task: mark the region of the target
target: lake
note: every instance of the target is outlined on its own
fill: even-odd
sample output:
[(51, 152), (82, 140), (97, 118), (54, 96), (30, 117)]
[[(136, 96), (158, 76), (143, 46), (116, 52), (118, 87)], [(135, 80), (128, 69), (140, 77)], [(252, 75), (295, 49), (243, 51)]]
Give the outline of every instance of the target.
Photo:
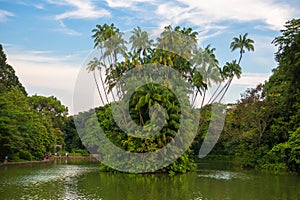
[(29, 166), (12, 166), (0, 167), (0, 199), (4, 200), (7, 199), (74, 199), (78, 200), (82, 199), (123, 200), (162, 200), (166, 199), (187, 200), (269, 200), (300, 200), (300, 176), (294, 175), (274, 175), (252, 171), (233, 170), (229, 165), (222, 163), (201, 163), (200, 168), (198, 172), (180, 175), (170, 176), (163, 174), (136, 174), (108, 173), (99, 171), (98, 163), (86, 161), (67, 161), (63, 160), (55, 163)]

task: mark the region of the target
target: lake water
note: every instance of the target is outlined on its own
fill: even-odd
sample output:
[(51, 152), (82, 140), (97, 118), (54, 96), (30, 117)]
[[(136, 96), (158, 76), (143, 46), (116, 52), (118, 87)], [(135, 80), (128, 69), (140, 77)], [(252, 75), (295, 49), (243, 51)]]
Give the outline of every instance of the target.
[(300, 176), (292, 175), (274, 175), (249, 171), (235, 171), (226, 165), (222, 165), (214, 163), (202, 163), (198, 172), (180, 175), (176, 175), (172, 177), (162, 174), (133, 174), (107, 173), (99, 171), (98, 163), (75, 161), (71, 162), (62, 161), (57, 163), (29, 166), (14, 166), (0, 167), (0, 200), (11, 199), (36, 199), (40, 200), (45, 199), (74, 199), (78, 200), (82, 199), (123, 200), (208, 200), (294, 200), (300, 200)]

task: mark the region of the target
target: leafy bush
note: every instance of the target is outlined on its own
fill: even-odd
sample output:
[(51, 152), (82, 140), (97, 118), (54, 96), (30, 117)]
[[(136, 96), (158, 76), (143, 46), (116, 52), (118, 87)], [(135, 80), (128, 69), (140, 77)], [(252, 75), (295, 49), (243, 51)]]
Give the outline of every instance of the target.
[(288, 171), (300, 173), (300, 129), (299, 127), (296, 131), (291, 134), (288, 141), (284, 143), (281, 143), (273, 147), (267, 154), (263, 159), (263, 163), (266, 163), (261, 165), (261, 168), (273, 171), (276, 173), (282, 172), (286, 172)]
[(72, 149), (72, 153), (73, 152), (76, 154), (74, 155), (84, 156), (88, 156), (89, 154), (89, 152), (85, 149)]
[(35, 153), (35, 156), (36, 160), (42, 160), (44, 156), (44, 153), (40, 151), (39, 151)]
[(19, 153), (19, 158), (22, 159), (29, 161), (33, 160), (33, 155), (32, 157), (31, 153), (25, 150), (21, 150)]

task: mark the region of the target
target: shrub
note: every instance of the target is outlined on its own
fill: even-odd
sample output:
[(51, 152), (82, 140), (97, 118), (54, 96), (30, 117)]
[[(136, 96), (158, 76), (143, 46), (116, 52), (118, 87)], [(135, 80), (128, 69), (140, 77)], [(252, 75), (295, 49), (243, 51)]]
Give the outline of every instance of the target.
[(30, 161), (34, 158), (33, 157), (30, 152), (29, 152), (25, 150), (21, 150), (19, 153), (19, 158), (22, 159), (29, 161)]

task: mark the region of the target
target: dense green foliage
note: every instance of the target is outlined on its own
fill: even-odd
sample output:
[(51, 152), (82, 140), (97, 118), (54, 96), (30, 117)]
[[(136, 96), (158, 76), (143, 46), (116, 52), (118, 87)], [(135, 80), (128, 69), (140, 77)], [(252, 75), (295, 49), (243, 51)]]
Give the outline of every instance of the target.
[[(186, 28), (166, 26), (159, 36), (153, 41), (147, 32), (138, 27), (133, 30), (128, 43), (123, 39), (123, 33), (113, 25), (97, 25), (93, 32), (95, 46), (102, 54), (88, 63), (87, 70), (93, 73), (101, 101), (104, 106), (96, 109), (99, 125), (94, 120), (90, 112), (82, 113), (76, 117), (80, 126), (84, 123), (87, 128), (83, 137), (83, 143), (92, 147), (101, 146), (101, 144), (97, 144), (95, 134), (96, 127), (100, 126), (112, 143), (128, 152), (144, 153), (156, 151), (175, 141), (177, 135), (184, 134), (179, 131), (180, 124), (185, 123), (185, 138), (195, 134), (189, 130), (194, 121), (185, 122), (180, 118), (184, 113), (186, 117), (198, 109), (193, 107), (193, 111), (183, 110), (182, 102), (189, 102), (189, 97), (194, 105), (199, 94), (204, 95), (200, 107), (204, 106), (205, 93), (214, 82), (221, 86), (222, 82), (228, 81), (223, 88), (219, 87), (212, 98), (211, 102), (222, 99), (234, 77), (241, 77), (241, 66), (235, 61), (227, 62), (223, 69), (219, 66), (218, 61), (214, 53), (215, 49), (208, 46), (203, 49), (198, 46), (197, 39), (197, 33), (190, 28)], [(173, 163), (163, 169), (171, 174), (178, 173), (184, 173), (195, 169), (192, 149), (187, 149), (185, 153)], [(130, 116), (122, 115), (125, 106), (120, 105), (121, 120), (127, 128), (128, 132), (124, 132), (116, 123), (112, 115), (111, 106), (119, 105), (118, 99), (125, 99), (128, 104)], [(152, 74), (140, 72), (144, 78), (151, 82), (161, 80), (160, 84), (148, 83), (136, 88), (135, 87), (140, 80), (135, 75), (128, 78), (133, 69), (143, 69), (150, 64), (152, 71), (161, 74), (157, 77)], [(247, 38), (246, 33), (241, 40), (237, 39), (231, 50), (240, 49), (240, 61), (245, 49), (254, 50), (253, 41)], [(146, 134), (154, 131), (158, 127), (152, 124), (153, 120), (164, 125), (156, 136), (138, 137), (131, 136), (130, 131), (135, 131), (133, 134)], [(152, 112), (151, 108), (159, 104), (165, 111), (166, 118), (160, 122), (159, 111)], [(171, 72), (164, 74), (159, 66), (176, 70), (180, 74), (175, 77)], [(130, 129), (136, 125), (143, 128), (146, 132), (141, 133)], [(177, 96), (170, 90), (176, 88), (180, 93), (181, 99)], [(125, 161), (121, 157), (118, 162), (132, 163), (132, 160)], [(123, 76), (127, 77), (126, 84), (120, 81)], [(134, 90), (131, 97), (126, 99), (128, 92)], [(109, 105), (109, 94), (114, 101)], [(106, 79), (102, 78), (104, 69), (106, 73)], [(98, 70), (100, 83), (97, 82), (97, 72)], [(127, 51), (127, 44), (132, 46)], [(109, 88), (105, 89), (104, 81)], [(181, 85), (178, 80), (184, 80)]]
[[(75, 117), (71, 116), (66, 119), (65, 124), (63, 131), (65, 133), (64, 138), (65, 146), (65, 150), (68, 152), (72, 152), (84, 154), (88, 154), (85, 149), (77, 132), (76, 127), (74, 122), (74, 118)], [(84, 150), (86, 151), (83, 151)]]
[(71, 150), (74, 149), (83, 148), (78, 138), (78, 135), (72, 126), (71, 119), (67, 119), (67, 108), (61, 104), (61, 102), (54, 97), (33, 96), (27, 96), (25, 89), (19, 81), (13, 68), (6, 61), (6, 56), (0, 44), (0, 129), (0, 160), (2, 161), (7, 155), (9, 161), (31, 160), (42, 159), (46, 152), (57, 152), (56, 145), (61, 145), (63, 149)]
[[(97, 147), (94, 135), (96, 128), (100, 126), (111, 142), (126, 151), (138, 153), (152, 152), (162, 148), (172, 142), (179, 134), (179, 126), (182, 122), (180, 115), (188, 111), (181, 109), (180, 101), (169, 88), (178, 87), (181, 95), (186, 95), (183, 99), (195, 103), (198, 95), (203, 96), (200, 108), (193, 107), (192, 112), (200, 110), (198, 132), (190, 148), (173, 163), (161, 170), (170, 174), (179, 173), (195, 170), (196, 166), (194, 160), (206, 135), (212, 117), (211, 108), (212, 103), (222, 100), (234, 77), (240, 78), (241, 74), (241, 60), (246, 50), (254, 51), (253, 40), (247, 38), (247, 34), (234, 38), (230, 46), (232, 51), (239, 50), (239, 59), (228, 62), (221, 68), (214, 53), (215, 49), (208, 46), (203, 49), (197, 46), (197, 33), (190, 28), (184, 28), (167, 26), (155, 41), (150, 39), (148, 33), (138, 27), (133, 30), (129, 40), (130, 50), (127, 50), (122, 32), (112, 24), (96, 25), (93, 34), (95, 47), (103, 53), (99, 59), (96, 58), (88, 64), (88, 70), (93, 73), (97, 86), (102, 106), (95, 109), (97, 120), (92, 118), (92, 111), (88, 111), (75, 116), (67, 117), (67, 109), (56, 97), (28, 96), (25, 89), (19, 81), (12, 67), (6, 61), (6, 57), (0, 44), (0, 161), (7, 155), (10, 161), (41, 159), (46, 152), (57, 152), (56, 145), (62, 145), (63, 150), (70, 152), (85, 152), (83, 144)], [(300, 71), (300, 19), (293, 19), (286, 24), (281, 36), (276, 37), (273, 42), (278, 48), (276, 55), (277, 66), (268, 81), (253, 88), (246, 90), (238, 102), (227, 106), (227, 115), (223, 132), (212, 154), (231, 159), (238, 165), (244, 168), (254, 168), (274, 171), (275, 173), (292, 172), (300, 173), (300, 81), (299, 77)], [(118, 104), (119, 100), (126, 96), (127, 90), (134, 88), (133, 96), (127, 99), (129, 107), (130, 116), (122, 118), (128, 127), (139, 126), (150, 132), (157, 127), (150, 123), (155, 119), (159, 121), (159, 109), (153, 113), (153, 106), (160, 105), (164, 108), (166, 119), (162, 120), (163, 127), (157, 135), (139, 138), (125, 132), (118, 125), (112, 114), (112, 106)], [(178, 71), (180, 75), (176, 77), (169, 76), (161, 77), (163, 85), (150, 83), (137, 88), (133, 86), (140, 81), (132, 75), (128, 84), (119, 84), (120, 79), (133, 69), (140, 69), (151, 63), (155, 72), (155, 65), (160, 65)], [(204, 105), (204, 98), (212, 82), (219, 85), (210, 100), (208, 105)], [(88, 127), (81, 140), (77, 132), (78, 127)], [(182, 80), (190, 85), (177, 85), (169, 79)], [(150, 80), (158, 78), (143, 74)], [(106, 71), (106, 79), (104, 78), (101, 69)], [(193, 134), (187, 130), (186, 138)], [(101, 169), (112, 170), (103, 165)], [(117, 157), (115, 161), (125, 162)], [(74, 120), (80, 124), (76, 128)], [(109, 104), (109, 98), (114, 100)], [(101, 82), (97, 82), (97, 75)]]
[(24, 87), (23, 86), (19, 81), (18, 77), (15, 74), (15, 72), (12, 66), (11, 66), (7, 63), (7, 59), (5, 53), (4, 53), (2, 45), (0, 43), (0, 92), (3, 92), (8, 90), (14, 87), (18, 88), (23, 94), (27, 95), (27, 94)]
[(273, 73), (267, 82), (259, 85), (255, 88), (247, 90), (237, 104), (233, 105), (229, 108), (225, 127), (220, 141), (214, 151), (215, 154), (231, 155), (235, 162), (243, 167), (259, 168), (273, 171), (277, 173), (290, 172), (299, 172), (300, 166), (300, 145), (299, 141), (300, 115), (300, 81), (299, 77), (300, 69), (300, 19), (294, 19), (286, 23), (286, 29), (282, 30), (282, 36), (276, 37), (273, 42), (278, 48), (276, 55), (276, 60), (279, 66), (273, 70)]

